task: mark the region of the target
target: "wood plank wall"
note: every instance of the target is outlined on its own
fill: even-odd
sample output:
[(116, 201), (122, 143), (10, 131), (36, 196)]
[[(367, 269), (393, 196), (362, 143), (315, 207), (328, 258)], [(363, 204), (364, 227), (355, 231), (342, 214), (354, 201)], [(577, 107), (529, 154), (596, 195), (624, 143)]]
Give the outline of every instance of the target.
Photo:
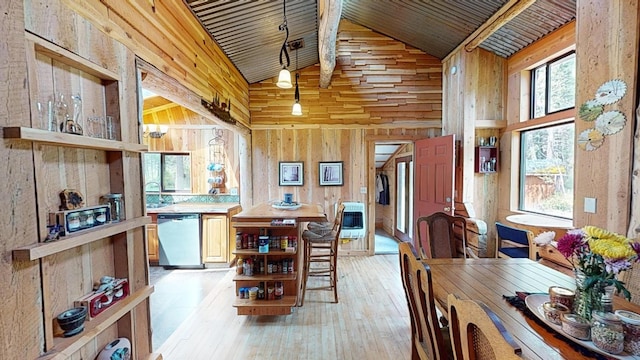
[[(104, 275), (128, 277), (132, 293), (147, 284), (146, 260), (142, 229), (98, 241), (45, 258), (40, 261), (16, 262), (12, 260), (11, 250), (37, 242), (45, 233), (48, 212), (57, 210), (59, 192), (65, 188), (81, 189), (88, 205), (96, 205), (100, 195), (110, 190), (124, 193), (128, 199), (140, 199), (140, 157), (135, 153), (111, 158), (103, 152), (36, 145), (22, 141), (6, 140), (2, 144), (4, 186), (3, 193), (2, 256), (0, 263), (0, 286), (3, 290), (3, 300), (0, 305), (0, 359), (34, 359), (52, 345), (54, 316), (73, 305), (73, 300), (91, 291), (94, 282)], [(107, 36), (60, 1), (38, 2), (11, 0), (0, 3), (0, 46), (5, 61), (0, 61), (0, 126), (39, 127), (34, 104), (38, 101), (46, 101), (56, 90), (68, 95), (78, 92), (83, 96), (83, 117), (93, 114), (102, 115), (112, 106), (116, 120), (122, 120), (122, 141), (137, 142), (137, 108), (135, 103), (136, 79), (133, 52)], [(72, 358), (92, 358), (118, 334), (129, 334), (136, 345), (133, 356), (146, 358), (150, 351), (148, 302), (144, 302), (117, 323), (106, 329), (75, 354)], [(110, 85), (102, 83), (94, 77), (34, 51), (34, 44), (25, 40), (25, 30), (72, 51), (120, 76), (119, 98), (110, 98)], [(142, 200), (125, 202), (127, 217), (142, 216)], [(131, 256), (114, 260), (125, 242)], [(129, 261), (128, 271), (117, 268), (117, 264)], [(117, 177), (119, 184), (114, 184), (112, 176)]]
[[(10, 250), (32, 244), (38, 236), (38, 230), (33, 221), (35, 211), (35, 186), (32, 159), (31, 144), (26, 142), (10, 142), (5, 140), (0, 147), (0, 155), (2, 159), (3, 185), (0, 190), (0, 205), (3, 210), (0, 229), (0, 285), (3, 297), (0, 306), (0, 359), (33, 359), (39, 356), (44, 346), (44, 329), (42, 325), (42, 297), (40, 283), (40, 267), (38, 262), (13, 263)], [(27, 82), (25, 56), (24, 23), (23, 0), (0, 1), (0, 49), (2, 60), (0, 65), (0, 126), (30, 126), (30, 116), (27, 87), (23, 86)]]
[[(358, 25), (342, 20), (339, 27), (337, 48), (338, 60), (329, 89), (319, 89), (319, 67), (313, 66), (300, 70), (300, 92), (303, 115), (298, 117), (290, 115), (294, 89), (282, 90), (276, 87), (274, 79), (250, 85), (252, 124), (252, 178), (254, 203), (282, 199), (284, 192), (292, 192), (297, 201), (320, 204), (330, 210), (337, 200), (367, 202), (368, 228), (373, 231), (375, 220), (375, 210), (373, 144), (377, 141), (391, 141), (399, 139), (407, 141), (439, 135), (441, 126), (442, 77), (440, 60)], [(304, 161), (304, 187), (278, 187), (278, 161)], [(344, 187), (320, 187), (318, 177), (318, 165), (319, 161), (344, 161)], [(369, 252), (372, 233), (369, 240), (355, 241), (342, 245), (341, 253), (360, 254)], [(367, 195), (360, 192), (362, 187), (367, 188)]]
[[(166, 2), (142, 0), (123, 1), (119, 0), (61, 0), (70, 8), (91, 20), (97, 28), (135, 51), (137, 55), (200, 96), (211, 100), (217, 92), (222, 99), (230, 98), (232, 105), (231, 115), (245, 126), (250, 123), (248, 83), (188, 9), (182, 2)], [(58, 26), (53, 19), (49, 19), (38, 26)]]
[(281, 89), (276, 87), (274, 78), (250, 86), (250, 104), (252, 129), (291, 125), (317, 128), (326, 125), (334, 125), (340, 127), (376, 126), (414, 128), (441, 128), (442, 110), (442, 68), (440, 60), (402, 43), (342, 19), (338, 31), (336, 53), (337, 57), (336, 66), (328, 89), (319, 89), (319, 65), (308, 67), (300, 70), (299, 87), (303, 116), (293, 116), (290, 111), (294, 101), (294, 89)]

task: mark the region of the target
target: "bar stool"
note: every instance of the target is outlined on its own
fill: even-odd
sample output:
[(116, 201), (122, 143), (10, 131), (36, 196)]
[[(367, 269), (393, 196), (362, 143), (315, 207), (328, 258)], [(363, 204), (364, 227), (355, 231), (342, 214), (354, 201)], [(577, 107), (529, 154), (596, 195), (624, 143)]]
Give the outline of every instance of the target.
[[(334, 296), (334, 302), (338, 303), (337, 284), (337, 265), (338, 245), (344, 212), (344, 204), (340, 203), (332, 226), (323, 226), (318, 224), (303, 232), (304, 247), (305, 251), (304, 258), (305, 262), (304, 269), (304, 275), (302, 287), (301, 305), (303, 306), (306, 290), (333, 290)], [(307, 284), (309, 277), (326, 277), (329, 283), (327, 285), (307, 288)]]

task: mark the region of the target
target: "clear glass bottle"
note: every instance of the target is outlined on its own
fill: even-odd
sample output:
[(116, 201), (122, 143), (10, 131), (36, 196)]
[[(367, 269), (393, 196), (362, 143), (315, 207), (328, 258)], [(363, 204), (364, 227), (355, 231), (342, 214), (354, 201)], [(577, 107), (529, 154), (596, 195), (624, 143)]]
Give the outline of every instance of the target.
[(101, 204), (110, 205), (110, 218), (112, 222), (117, 222), (125, 220), (124, 203), (122, 194), (114, 193), (112, 194), (107, 194), (101, 197), (100, 202)]
[(591, 331), (591, 337), (595, 346), (604, 351), (613, 354), (620, 354), (624, 349), (624, 331), (622, 322), (618, 316), (609, 312), (594, 311), (592, 314)]

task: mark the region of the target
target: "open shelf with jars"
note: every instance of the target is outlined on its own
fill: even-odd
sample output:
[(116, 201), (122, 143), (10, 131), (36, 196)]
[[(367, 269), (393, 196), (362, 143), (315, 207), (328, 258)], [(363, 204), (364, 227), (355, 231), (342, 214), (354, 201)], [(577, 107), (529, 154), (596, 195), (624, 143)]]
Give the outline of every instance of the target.
[(497, 147), (493, 146), (478, 146), (475, 148), (474, 171), (477, 173), (496, 173), (498, 170), (498, 151)]
[(253, 223), (235, 223), (236, 235), (236, 249), (231, 252), (235, 255), (237, 273), (234, 278), (236, 298), (233, 305), (237, 310), (238, 315), (283, 315), (290, 314), (292, 308), (298, 304), (299, 282), (300, 273), (299, 268), (301, 264), (298, 242), (298, 228), (294, 226), (272, 226), (268, 223), (255, 222)]

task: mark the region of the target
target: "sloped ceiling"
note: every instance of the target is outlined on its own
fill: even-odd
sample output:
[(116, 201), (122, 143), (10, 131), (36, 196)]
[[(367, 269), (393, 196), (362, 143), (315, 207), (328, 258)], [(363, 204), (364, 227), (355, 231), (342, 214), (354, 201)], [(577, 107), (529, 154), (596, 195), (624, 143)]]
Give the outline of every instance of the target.
[[(437, 0), (426, 1), (408, 0), (342, 0), (342, 18), (410, 45), (438, 58), (443, 59), (505, 6), (511, 6), (522, 9), (480, 43), (480, 47), (506, 58), (540, 38), (574, 19), (576, 11), (576, 0), (499, 0), (465, 1)], [(289, 50), (290, 60), (290, 70), (318, 64), (318, 1), (341, 1), (337, 0), (240, 1), (218, 0), (184, 0), (205, 28), (243, 75), (249, 83), (255, 83), (275, 77), (280, 69), (279, 54), (285, 39), (285, 32), (278, 29), (286, 17), (289, 34), (288, 41), (299, 39), (304, 40), (304, 47), (298, 51), (297, 66), (295, 51)]]

